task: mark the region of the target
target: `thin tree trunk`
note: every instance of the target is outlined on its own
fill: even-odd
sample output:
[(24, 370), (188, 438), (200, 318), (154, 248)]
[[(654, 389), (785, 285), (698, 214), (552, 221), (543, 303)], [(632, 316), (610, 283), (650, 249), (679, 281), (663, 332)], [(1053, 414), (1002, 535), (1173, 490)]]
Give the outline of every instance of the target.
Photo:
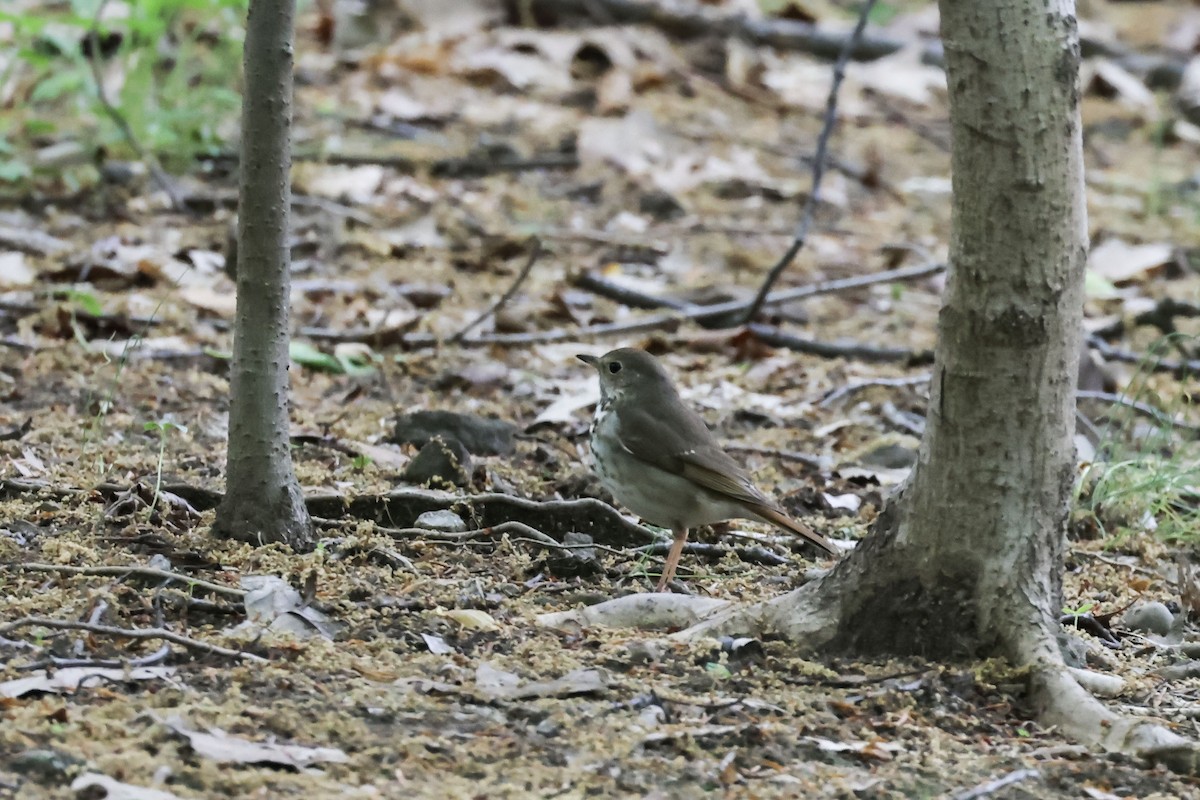
[(290, 206), (290, 131), (292, 111), (294, 0), (252, 0), (249, 8), (244, 58), (245, 82), (241, 141), (237, 308), (231, 377), (231, 400), (225, 498), (218, 509), (214, 528), (219, 534), (257, 543), (282, 542), (300, 550), (312, 547), (312, 528), (290, 456), (288, 401), (289, 250), (286, 243)]
[(1032, 700), (1045, 718), (1082, 740), (1171, 759), (1175, 766), (1194, 770), (1193, 750), (1163, 728), (1119, 719), (1083, 690), (1067, 671), (1055, 640), (1061, 603), (1062, 554), (1073, 474), (1074, 388), (1078, 364), (1087, 240), (1078, 81), (1079, 41), (1070, 0), (941, 0), (952, 127), (953, 211), (949, 277), (938, 327), (938, 343), (926, 430), (910, 480), (880, 517), (871, 536), (821, 580), (768, 603), (730, 611), (683, 633), (686, 638), (717, 631), (781, 632), (805, 649), (862, 653), (913, 653), (938, 657), (1000, 655), (1030, 668)]

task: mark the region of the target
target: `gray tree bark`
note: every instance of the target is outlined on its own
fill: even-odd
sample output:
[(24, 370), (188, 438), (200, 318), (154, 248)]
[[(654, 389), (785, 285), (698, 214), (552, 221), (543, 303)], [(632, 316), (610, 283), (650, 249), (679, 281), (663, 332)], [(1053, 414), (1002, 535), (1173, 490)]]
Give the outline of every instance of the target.
[(1078, 364), (1087, 244), (1078, 77), (1080, 49), (1071, 0), (940, 0), (952, 124), (953, 211), (949, 277), (938, 325), (938, 342), (926, 431), (912, 475), (867, 539), (824, 578), (768, 603), (727, 612), (686, 631), (688, 637), (724, 630), (782, 633), (807, 650), (944, 657), (998, 655), (1029, 668), (1031, 696), (1044, 717), (1080, 740), (1171, 759), (1187, 770), (1196, 766), (1192, 749), (1161, 727), (1118, 718), (1085, 692), (1068, 672), (1056, 644), (1061, 598), (1062, 555), (1073, 474), (1074, 390)]
[(300, 550), (313, 546), (313, 529), (295, 473), (290, 454), (288, 401), (289, 331), (289, 252), (286, 241), (290, 208), (290, 132), (292, 111), (294, 0), (252, 0), (249, 8), (244, 56), (245, 92), (243, 103), (238, 239), (237, 304), (231, 372), (231, 398), (225, 498), (217, 510), (214, 529), (218, 534), (256, 543), (284, 543)]

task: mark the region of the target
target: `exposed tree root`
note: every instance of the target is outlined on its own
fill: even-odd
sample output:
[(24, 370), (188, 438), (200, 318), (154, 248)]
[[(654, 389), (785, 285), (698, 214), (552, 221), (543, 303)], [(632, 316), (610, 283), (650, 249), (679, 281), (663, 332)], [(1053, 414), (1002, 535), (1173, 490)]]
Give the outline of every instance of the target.
[[(1120, 715), (1110, 710), (1080, 683), (1078, 676), (1064, 664), (1051, 633), (1029, 625), (1009, 649), (1014, 663), (1029, 665), (1029, 700), (1039, 720), (1060, 730), (1067, 738), (1108, 751), (1130, 754), (1185, 774), (1200, 775), (1200, 745), (1173, 732), (1153, 720)], [(766, 602), (726, 607), (671, 637), (680, 642), (721, 635), (780, 635), (798, 645), (803, 653), (821, 650), (823, 645), (839, 637), (838, 600), (828, 592), (831, 575)]]

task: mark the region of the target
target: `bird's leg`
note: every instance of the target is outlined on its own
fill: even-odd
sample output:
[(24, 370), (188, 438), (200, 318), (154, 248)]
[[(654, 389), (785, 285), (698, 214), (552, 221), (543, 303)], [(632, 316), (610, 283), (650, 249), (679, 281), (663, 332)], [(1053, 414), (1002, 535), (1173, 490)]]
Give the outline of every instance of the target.
[(657, 592), (663, 592), (674, 577), (689, 530), (685, 527), (673, 527), (674, 539), (664, 565), (660, 580), (657, 587)]

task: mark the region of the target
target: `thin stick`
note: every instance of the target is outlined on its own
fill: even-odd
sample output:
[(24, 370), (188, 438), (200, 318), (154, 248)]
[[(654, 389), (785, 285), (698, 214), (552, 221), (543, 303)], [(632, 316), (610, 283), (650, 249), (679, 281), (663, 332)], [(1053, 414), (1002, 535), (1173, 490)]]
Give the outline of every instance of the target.
[(161, 639), (190, 649), (217, 655), (263, 663), (267, 663), (267, 659), (252, 653), (227, 648), (197, 640), (163, 628), (137, 628), (129, 629), (113, 626), (101, 625), (42, 617), (25, 617), (0, 626), (0, 635), (25, 627), (37, 626), (62, 630), (79, 630), (91, 633), (131, 639)]
[(1156, 408), (1145, 403), (1131, 399), (1121, 395), (1098, 391), (1082, 390), (1077, 390), (1076, 397), (1080, 400), (1093, 400), (1129, 408), (1153, 420), (1159, 424), (1172, 426), (1193, 433), (1200, 432), (1200, 426), (1181, 420), (1175, 419)]
[(953, 795), (952, 800), (976, 800), (996, 792), (1004, 788), (1029, 779), (1040, 779), (1040, 773), (1034, 769), (1020, 769), (996, 779), (982, 783), (971, 789)]
[(1155, 358), (1148, 354), (1137, 354), (1115, 348), (1098, 336), (1089, 336), (1088, 345), (1097, 351), (1106, 359), (1128, 363), (1143, 365), (1148, 369), (1155, 372), (1170, 372), (1181, 378), (1192, 377), (1200, 373), (1200, 359), (1179, 361)]
[(846, 65), (861, 38), (869, 16), (875, 5), (875, 0), (867, 0), (863, 5), (856, 25), (851, 35), (844, 43), (833, 69), (833, 77), (827, 100), (823, 125), (818, 138), (815, 155), (812, 164), (812, 184), (804, 205), (801, 221), (791, 245), (776, 265), (772, 268), (742, 319), (743, 324), (748, 323), (757, 315), (770, 291), (804, 245), (813, 221), (816, 206), (820, 199), (820, 190), (824, 172), (828, 142), (837, 119), (837, 104), (840, 87), (845, 75)]
[(725, 443), (722, 448), (728, 452), (749, 454), (765, 456), (780, 460), (800, 463), (815, 469), (828, 468), (831, 463), (830, 458), (802, 452), (766, 447), (733, 443)]
[(524, 266), (508, 289), (487, 309), (450, 338), (449, 343), (457, 343), (463, 340), (466, 334), (494, 314), (513, 297), (521, 285), (528, 276), (542, 251), (541, 243), (537, 236), (532, 236), (529, 241), (530, 253)]
[(239, 588), (219, 584), (158, 568), (133, 566), (112, 566), (84, 567), (35, 563), (28, 564), (9, 563), (0, 565), (3, 568), (22, 570), (32, 572), (49, 572), (63, 574), (94, 576), (138, 576), (182, 583), (218, 594), (222, 594), (240, 599), (244, 598), (246, 592)]
[[(670, 312), (664, 312), (622, 322), (607, 323), (574, 329), (557, 329), (524, 333), (485, 335), (462, 339), (459, 343), (464, 346), (519, 346), (578, 341), (589, 338), (626, 335), (644, 331), (672, 329), (685, 322), (711, 320), (734, 315), (748, 308), (750, 301), (737, 300), (705, 305), (688, 305)], [(945, 271), (945, 264), (935, 263), (801, 286), (771, 294), (764, 302), (764, 307), (820, 295), (885, 283), (917, 279)], [(437, 347), (441, 341), (433, 334), (418, 332), (403, 335), (403, 343), (410, 348)], [(671, 301), (628, 289), (627, 297), (640, 297), (647, 305), (672, 306)], [(591, 277), (588, 286), (597, 292), (604, 279)]]
[(872, 362), (902, 362), (912, 365), (930, 363), (934, 360), (932, 351), (920, 351), (903, 348), (887, 348), (855, 343), (839, 344), (803, 338), (786, 332), (779, 327), (750, 322), (745, 328), (756, 337), (767, 344), (826, 358), (849, 358)]
[[(734, 315), (749, 308), (752, 301), (736, 300), (704, 305), (687, 305), (674, 310), (626, 322), (601, 324), (570, 331), (559, 330), (534, 333), (509, 335), (509, 341), (500, 336), (470, 340), (483, 344), (529, 343), (530, 338), (541, 335), (555, 337), (543, 341), (564, 341), (579, 337), (619, 334), (659, 328), (674, 322), (707, 320)], [(772, 293), (763, 302), (763, 306), (772, 306), (816, 296), (850, 290), (879, 284), (919, 279), (945, 271), (945, 263), (927, 263), (922, 265), (845, 278), (818, 282)], [(613, 284), (593, 275), (586, 280), (587, 288), (607, 296), (611, 287), (614, 296), (627, 300), (635, 300), (647, 306), (676, 307), (677, 302)]]
[(89, 34), (91, 47), (89, 61), (95, 85), (97, 97), (103, 109), (117, 127), (139, 160), (146, 164), (152, 178), (167, 195), (175, 211), (187, 211), (187, 205), (154, 157), (143, 148), (123, 114), (109, 99), (103, 83), (99, 62), (99, 22), (108, 0), (101, 0), (97, 7)]
[(874, 378), (850, 383), (829, 392), (819, 403), (819, 407), (828, 407), (840, 400), (868, 388), (877, 387), (885, 387), (896, 388), (920, 385), (929, 382), (932, 378), (932, 373), (924, 373), (919, 375), (894, 378)]
[(46, 660), (22, 665), (15, 668), (19, 671), (29, 671), (51, 667), (59, 668), (78, 667), (85, 667), (102, 669), (109, 668), (119, 669), (127, 667), (132, 668), (151, 666), (164, 661), (171, 653), (170, 644), (164, 644), (153, 653), (143, 656), (127, 659), (100, 659), (66, 658), (52, 656)]

